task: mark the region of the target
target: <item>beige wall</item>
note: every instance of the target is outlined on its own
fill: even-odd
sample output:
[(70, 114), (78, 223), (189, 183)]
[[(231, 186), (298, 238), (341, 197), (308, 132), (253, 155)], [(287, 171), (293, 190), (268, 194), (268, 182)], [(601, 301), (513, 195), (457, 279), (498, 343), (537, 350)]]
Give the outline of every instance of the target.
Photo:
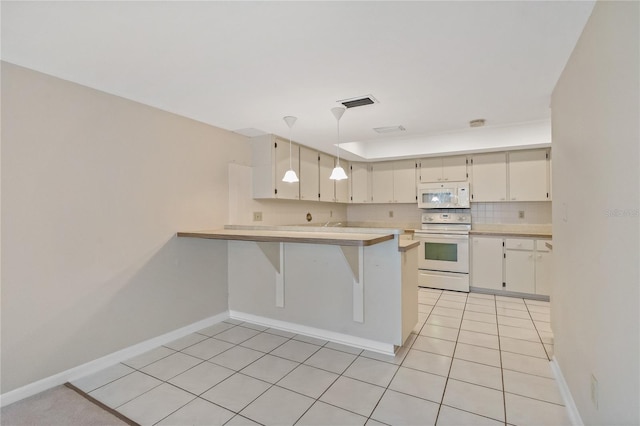
[(9, 391), (227, 310), (226, 243), (174, 238), (177, 230), (219, 227), (228, 221), (228, 162), (249, 163), (250, 155), (247, 139), (236, 134), (10, 64), (2, 63), (2, 330), (2, 394)]
[[(639, 118), (640, 70), (639, 66), (640, 38), (639, 28), (640, 2), (598, 2), (588, 23), (554, 90), (552, 99), (553, 163), (553, 184), (554, 290), (551, 296), (552, 327), (555, 334), (555, 355), (584, 423), (591, 425), (640, 425), (639, 406), (640, 397), (639, 344), (640, 329), (639, 226)], [(591, 400), (591, 375), (598, 379), (598, 407)]]

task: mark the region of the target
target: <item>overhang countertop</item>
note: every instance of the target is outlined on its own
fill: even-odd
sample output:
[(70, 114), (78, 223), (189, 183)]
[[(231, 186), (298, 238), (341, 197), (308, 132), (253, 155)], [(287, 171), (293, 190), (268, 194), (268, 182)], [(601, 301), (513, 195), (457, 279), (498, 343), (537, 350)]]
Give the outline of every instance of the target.
[(368, 246), (394, 239), (395, 233), (345, 232), (323, 231), (275, 229), (219, 229), (217, 230), (211, 230), (188, 232), (178, 232), (177, 237), (184, 237), (242, 241), (269, 242), (277, 242), (321, 244), (348, 246)]
[(411, 239), (409, 238), (405, 238), (401, 236), (399, 239), (398, 246), (398, 250), (401, 252), (405, 252), (412, 249), (417, 247), (420, 245), (420, 241)]

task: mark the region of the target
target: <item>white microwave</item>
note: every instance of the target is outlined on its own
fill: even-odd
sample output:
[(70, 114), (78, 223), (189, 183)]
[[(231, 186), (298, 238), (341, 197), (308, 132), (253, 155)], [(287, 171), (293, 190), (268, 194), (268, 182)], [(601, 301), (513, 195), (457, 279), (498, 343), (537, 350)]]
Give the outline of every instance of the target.
[(418, 187), (418, 207), (423, 209), (446, 208), (470, 208), (469, 186), (469, 182), (451, 182), (449, 183), (436, 183), (420, 184)]

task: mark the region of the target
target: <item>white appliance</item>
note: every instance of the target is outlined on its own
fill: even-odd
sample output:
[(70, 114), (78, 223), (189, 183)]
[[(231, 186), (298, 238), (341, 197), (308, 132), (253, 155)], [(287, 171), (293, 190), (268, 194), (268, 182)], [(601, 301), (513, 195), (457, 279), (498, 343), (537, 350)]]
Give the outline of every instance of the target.
[(471, 215), (469, 210), (463, 213), (438, 212), (434, 211), (423, 212), (421, 216), (422, 220), (421, 230), (415, 230), (414, 239), (420, 241), (418, 265), (418, 286), (423, 287), (469, 292), (469, 232), (471, 228)]
[(422, 209), (461, 208), (470, 208), (469, 186), (469, 182), (448, 182), (446, 183), (434, 183), (420, 184), (418, 187), (418, 207)]

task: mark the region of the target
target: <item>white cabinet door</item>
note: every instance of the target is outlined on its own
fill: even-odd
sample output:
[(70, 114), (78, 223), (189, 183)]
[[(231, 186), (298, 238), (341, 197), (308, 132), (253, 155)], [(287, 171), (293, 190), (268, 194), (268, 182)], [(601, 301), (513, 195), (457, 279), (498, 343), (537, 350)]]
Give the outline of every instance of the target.
[(419, 165), (418, 182), (423, 183), (436, 182), (440, 182), (442, 179), (442, 157), (432, 157), (430, 158), (426, 158), (419, 160)]
[[(335, 196), (336, 202), (343, 203), (349, 203), (349, 179), (342, 179), (344, 180), (335, 181)], [(340, 164), (349, 176), (350, 165), (346, 160), (340, 159)]]
[(502, 290), (503, 276), (503, 242), (502, 238), (494, 237), (472, 237), (471, 258), (471, 287), (486, 288), (496, 290)]
[(549, 196), (548, 198), (550, 202), (552, 199), (552, 187), (553, 189), (552, 180), (552, 157), (551, 150), (549, 150), (548, 155), (548, 163), (549, 179), (548, 184)]
[(368, 163), (355, 163), (355, 162), (350, 165), (351, 172), (350, 176), (351, 190), (350, 202), (355, 203), (371, 203), (370, 185), (369, 178), (370, 176)]
[(471, 201), (478, 202), (505, 201), (507, 194), (507, 166), (505, 153), (490, 153), (486, 154), (477, 154), (472, 157), (472, 174), (471, 191), (472, 197)]
[[(505, 253), (505, 279), (506, 285), (505, 290), (509, 291), (534, 294), (535, 292), (535, 261), (532, 240), (513, 240), (505, 239), (506, 248)], [(522, 247), (527, 248), (531, 245), (531, 250), (520, 250), (512, 249), (509, 247)]]
[(402, 160), (393, 162), (393, 189), (394, 197), (393, 201), (397, 203), (417, 203), (416, 194), (416, 164), (415, 160)]
[(283, 199), (299, 199), (299, 182), (293, 183), (283, 182), (282, 179), (287, 170), (290, 168), (290, 163), (294, 171), (299, 175), (299, 147), (296, 143), (291, 145), (291, 162), (290, 157), (289, 141), (285, 141), (284, 139), (276, 138), (275, 151), (275, 174), (276, 198)]
[(334, 157), (324, 153), (319, 153), (320, 158), (319, 163), (319, 175), (320, 201), (333, 202), (335, 201), (335, 196), (334, 181), (329, 178), (334, 167)]
[(450, 157), (438, 157), (426, 158), (419, 160), (419, 166), (417, 182), (422, 183), (449, 181), (467, 181), (467, 161), (466, 156), (452, 156)]
[(467, 181), (467, 161), (466, 156), (454, 156), (450, 157), (442, 157), (442, 174), (443, 180), (448, 181)]
[(552, 283), (552, 275), (551, 271), (552, 253), (545, 245), (545, 240), (536, 240), (537, 247), (536, 258), (535, 281), (535, 294), (544, 295), (550, 296)]
[(372, 203), (392, 203), (394, 198), (393, 189), (393, 166), (392, 162), (381, 162), (371, 164), (372, 182)]
[(317, 151), (301, 146), (300, 149), (300, 171), (299, 175), (300, 183), (300, 199), (317, 201), (319, 198), (319, 163)]
[(509, 153), (509, 199), (512, 201), (546, 201), (549, 199), (548, 186), (548, 178), (547, 149), (539, 149), (537, 150), (514, 151)]

